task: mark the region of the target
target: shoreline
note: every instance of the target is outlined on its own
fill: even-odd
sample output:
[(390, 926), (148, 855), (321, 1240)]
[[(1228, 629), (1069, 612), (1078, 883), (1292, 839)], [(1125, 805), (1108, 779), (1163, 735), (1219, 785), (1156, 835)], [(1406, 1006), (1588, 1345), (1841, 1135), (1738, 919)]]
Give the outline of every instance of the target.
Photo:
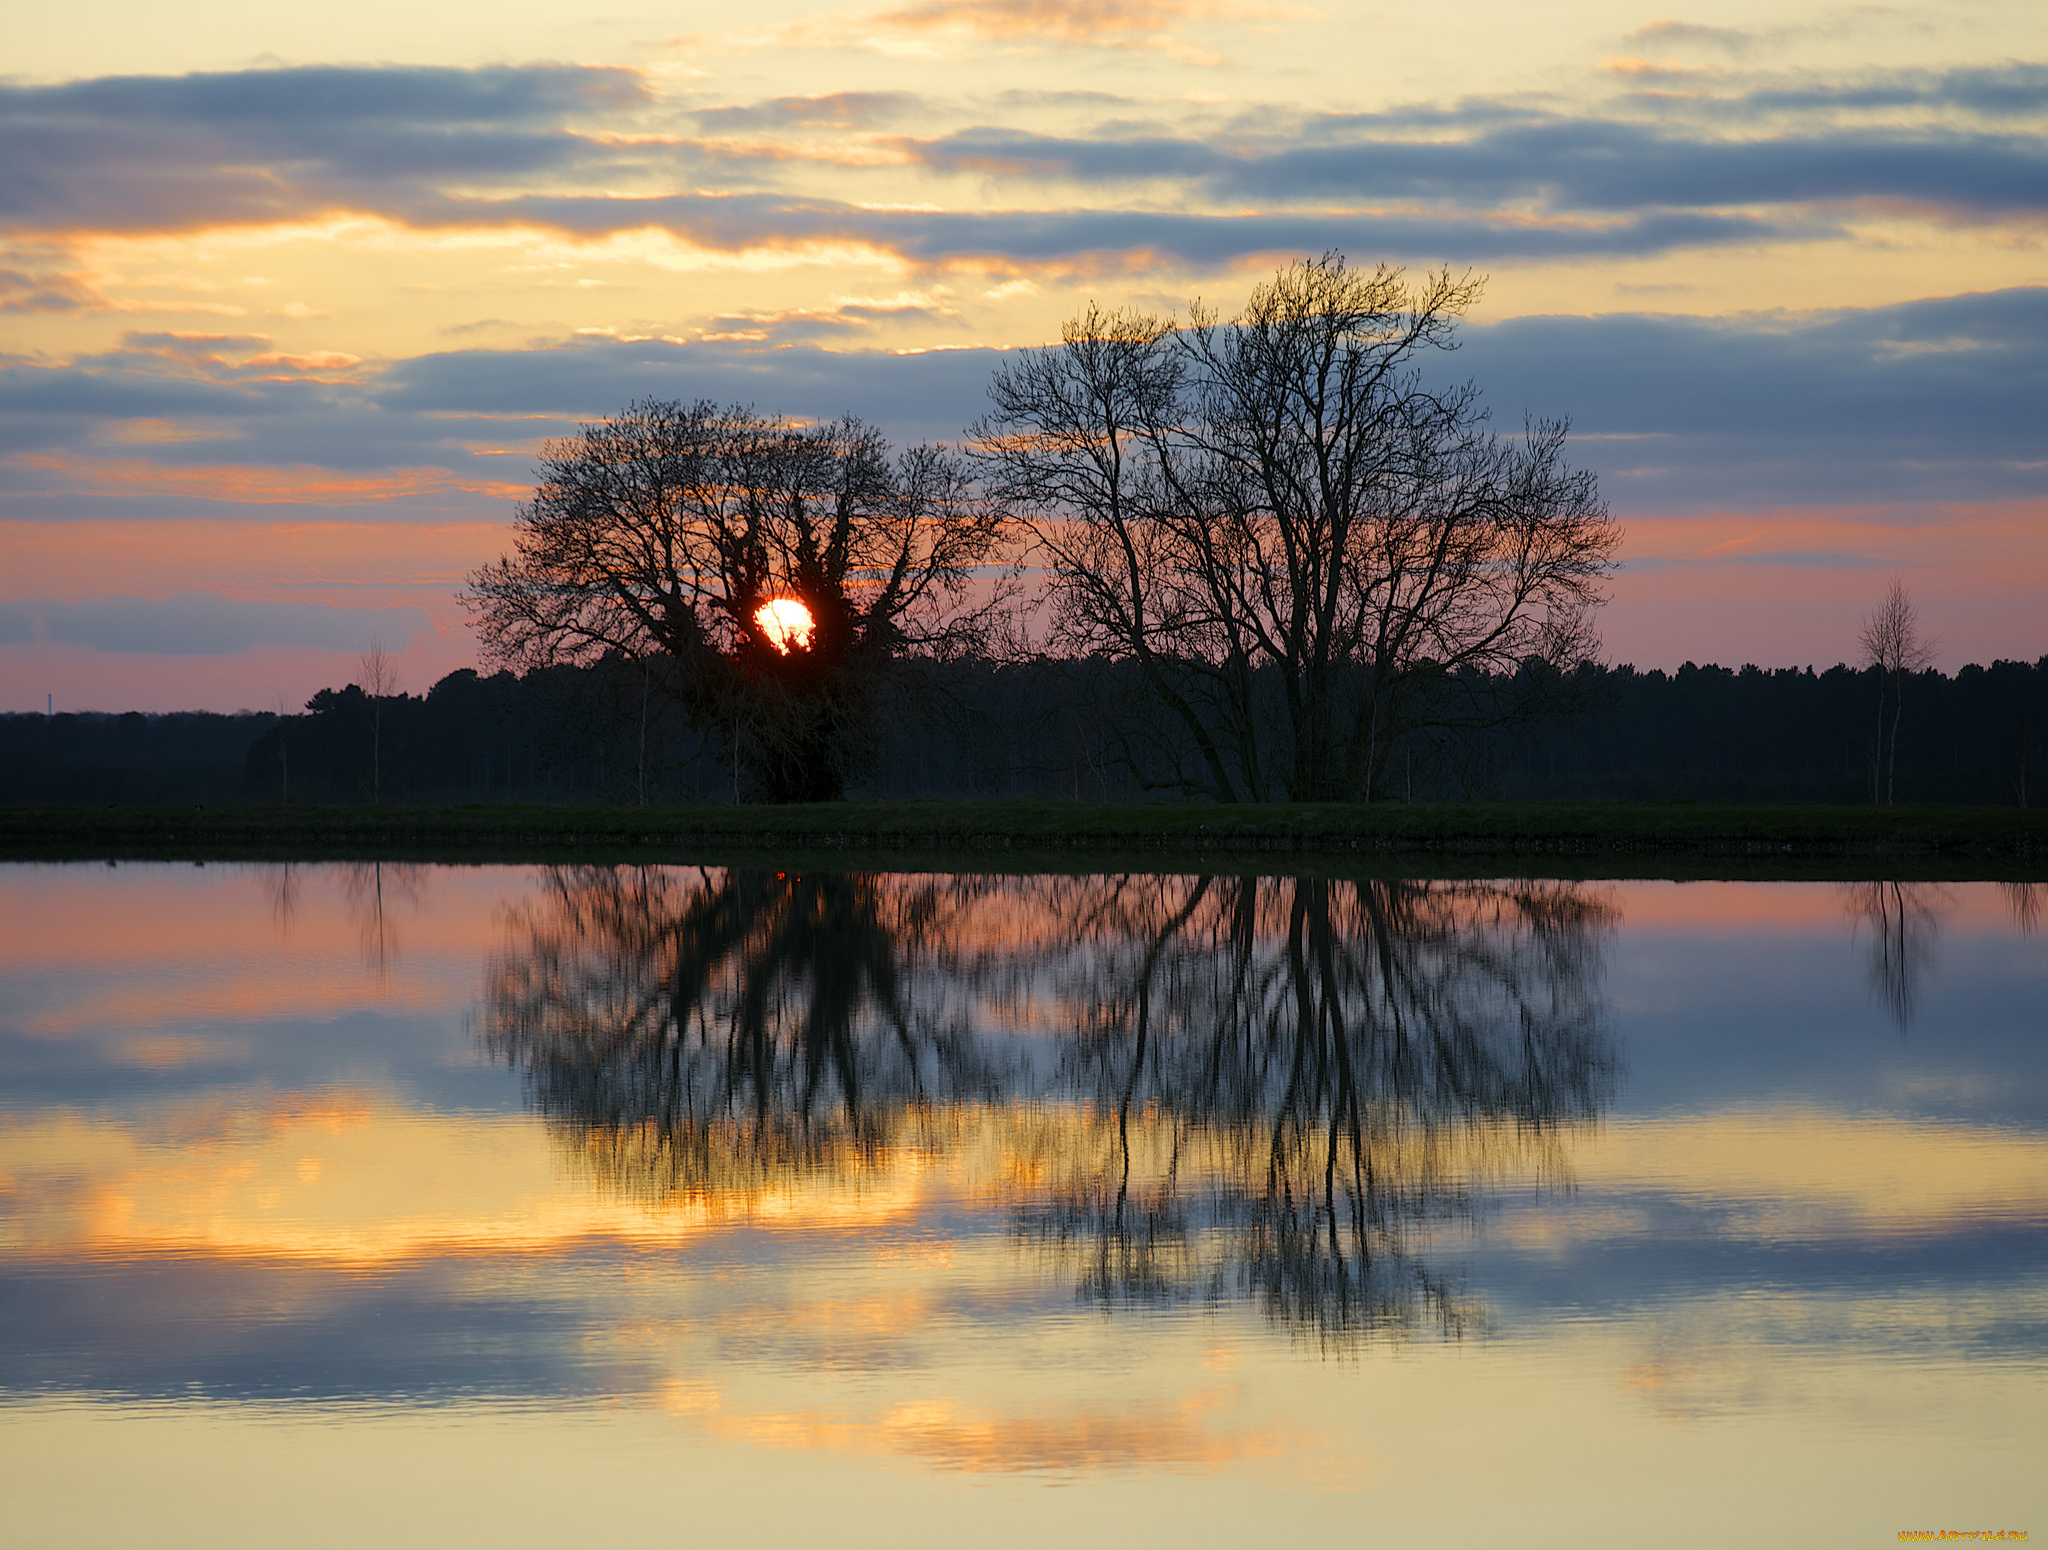
[(517, 804), (340, 806), (0, 807), (0, 860), (181, 861), (237, 860), (720, 862), (846, 867), (850, 862), (940, 869), (1097, 870), (1128, 860), (1147, 870), (1285, 865), (1284, 870), (1380, 871), (1407, 861), (1465, 873), (1484, 861), (1603, 875), (1672, 875), (1676, 871), (1899, 872), (2048, 879), (2048, 811), (1991, 807), (1844, 807), (1689, 803), (1585, 804), (1086, 804), (925, 800), (811, 805), (638, 807)]

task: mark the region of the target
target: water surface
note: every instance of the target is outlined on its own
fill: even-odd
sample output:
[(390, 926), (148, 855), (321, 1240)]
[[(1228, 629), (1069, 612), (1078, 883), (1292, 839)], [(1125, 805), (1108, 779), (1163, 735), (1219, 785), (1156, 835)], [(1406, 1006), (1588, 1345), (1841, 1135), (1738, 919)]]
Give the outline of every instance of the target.
[(877, 875), (620, 869), (80, 866), (0, 867), (0, 1459), (12, 1543), (536, 1544), (617, 1533), (867, 1545), (1111, 1536), (1482, 1543), (1894, 1543), (1900, 1528), (2044, 1528), (2038, 1457), (2048, 1415), (2048, 1067), (2039, 891), (2024, 886)]

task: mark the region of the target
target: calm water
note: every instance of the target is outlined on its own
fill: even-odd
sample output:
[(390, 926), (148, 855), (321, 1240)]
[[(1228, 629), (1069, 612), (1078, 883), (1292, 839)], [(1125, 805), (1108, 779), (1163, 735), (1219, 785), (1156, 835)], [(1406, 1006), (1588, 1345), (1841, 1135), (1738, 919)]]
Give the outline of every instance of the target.
[(1990, 885), (1298, 881), (1284, 878), (872, 876), (611, 869), (0, 866), (0, 1492), (10, 1544), (562, 1545), (620, 1535), (798, 1545), (1095, 1542), (1878, 1545), (1908, 1528), (2048, 1529), (2048, 889)]

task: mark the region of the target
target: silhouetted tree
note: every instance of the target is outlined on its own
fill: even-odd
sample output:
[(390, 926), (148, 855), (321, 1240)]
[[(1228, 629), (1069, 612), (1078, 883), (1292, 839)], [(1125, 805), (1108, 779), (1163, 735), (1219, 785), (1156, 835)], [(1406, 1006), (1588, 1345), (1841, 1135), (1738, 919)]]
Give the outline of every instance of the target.
[(280, 779), (279, 790), (281, 803), (288, 804), (290, 798), (288, 728), (292, 713), (288, 698), (281, 690), (273, 696), (272, 717), (277, 746), (277, 754)]
[[(1356, 272), (1333, 254), (1282, 269), (1229, 325), (1198, 307), (1185, 328), (1143, 314), (1090, 309), (1064, 328), (1062, 345), (1005, 363), (990, 389), (997, 406), (971, 433), (995, 494), (1032, 529), (1049, 566), (1054, 644), (1138, 667), (1158, 718), (1126, 729), (1125, 757), (1150, 784), (1231, 800), (1371, 798), (1404, 736), (1423, 726), (1499, 724), (1532, 708), (1526, 694), (1499, 695), (1494, 677), (1532, 659), (1562, 671), (1594, 650), (1591, 620), (1618, 536), (1590, 474), (1564, 464), (1565, 423), (1533, 421), (1519, 444), (1493, 434), (1474, 387), (1428, 388), (1415, 371), (1425, 354), (1454, 348), (1455, 322), (1478, 296), (1479, 282), (1437, 271), (1412, 287), (1397, 269)], [(1540, 692), (1562, 683), (1555, 672), (1513, 686)]]
[[(1877, 718), (1872, 753), (1872, 804), (1891, 804), (1894, 800), (1899, 731), (1908, 679), (1929, 667), (1934, 659), (1934, 642), (1924, 637), (1918, 625), (1915, 609), (1901, 582), (1895, 578), (1883, 599), (1868, 617), (1858, 636), (1866, 667), (1875, 671), (1878, 685)], [(1886, 722), (1887, 705), (1890, 710), (1890, 723)]]
[(395, 666), (382, 645), (372, 645), (360, 658), (360, 686), (368, 700), (372, 735), (372, 801), (380, 803), (382, 787), (381, 735), (385, 701), (398, 694), (398, 681)]
[[(726, 729), (757, 793), (775, 802), (836, 798), (868, 744), (876, 679), (899, 654), (957, 652), (980, 639), (994, 602), (969, 591), (975, 569), (998, 553), (1006, 521), (973, 495), (965, 468), (943, 449), (918, 445), (894, 459), (880, 434), (854, 420), (807, 428), (742, 409), (647, 400), (548, 448), (534, 497), (518, 514), (513, 553), (473, 574), (466, 598), (489, 658), (515, 667), (596, 662), (610, 655), (659, 666), (659, 683), (703, 722)], [(794, 601), (808, 612), (807, 628), (784, 632), (764, 625), (763, 606)]]

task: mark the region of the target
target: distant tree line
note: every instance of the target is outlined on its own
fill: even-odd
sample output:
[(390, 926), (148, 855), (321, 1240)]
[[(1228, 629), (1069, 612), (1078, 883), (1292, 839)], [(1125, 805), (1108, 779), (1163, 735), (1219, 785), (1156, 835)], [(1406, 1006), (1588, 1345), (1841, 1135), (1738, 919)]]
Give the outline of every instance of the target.
[[(2048, 768), (2048, 655), (2033, 663), (2010, 661), (1965, 666), (1952, 677), (1930, 668), (1898, 676), (1882, 668), (1774, 669), (1684, 665), (1674, 673), (1588, 666), (1575, 673), (1582, 709), (1569, 719), (1519, 729), (1469, 756), (1477, 785), (1496, 794), (1530, 799), (1699, 800), (1865, 803), (1873, 801), (1873, 762), (1883, 760), (1887, 794), (1895, 801), (2039, 805)], [(1881, 711), (1888, 716), (1881, 741), (1872, 726)]]
[[(2038, 805), (2048, 771), (2048, 658), (1888, 677), (1880, 668), (1742, 670), (1687, 664), (1675, 672), (1584, 666), (1563, 675), (1535, 662), (1512, 674), (1471, 673), (1449, 688), (1467, 704), (1527, 695), (1530, 674), (1551, 675), (1542, 692), (1565, 711), (1539, 725), (1414, 727), (1397, 739), (1384, 764), (1383, 799), (1871, 801), (1874, 717), (1898, 701), (1894, 786), (1896, 801)], [(86, 803), (463, 801), (716, 802), (761, 798), (729, 728), (690, 719), (636, 661), (485, 675), (462, 669), (417, 695), (368, 696), (359, 684), (319, 692), (301, 714), (0, 716), (0, 801)], [(1098, 801), (1170, 796), (1141, 786), (1124, 756), (1130, 739), (1145, 735), (1138, 670), (1127, 662), (1046, 657), (1015, 663), (973, 658), (919, 664), (891, 681), (876, 717), (877, 739), (848, 788), (857, 797), (1020, 797)]]

